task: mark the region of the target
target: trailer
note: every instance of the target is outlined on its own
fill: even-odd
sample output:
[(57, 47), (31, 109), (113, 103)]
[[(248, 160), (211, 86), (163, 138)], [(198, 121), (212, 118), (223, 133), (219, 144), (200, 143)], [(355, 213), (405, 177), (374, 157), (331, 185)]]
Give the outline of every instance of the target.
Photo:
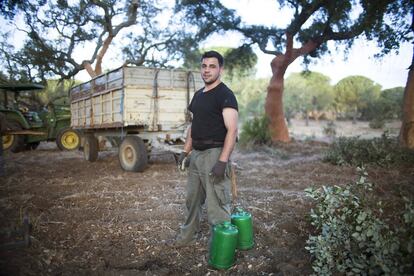
[(118, 147), (118, 156), (121, 167), (127, 171), (141, 172), (145, 169), (152, 147), (158, 147), (177, 153), (182, 149), (173, 145), (183, 144), (185, 131), (190, 123), (190, 115), (187, 109), (194, 92), (204, 86), (199, 72), (176, 69), (161, 69), (138, 66), (129, 66), (125, 65), (74, 87), (70, 90), (71, 110), (71, 127), (82, 133), (82, 143), (85, 160), (92, 162), (97, 160), (99, 149), (98, 138), (103, 137)]

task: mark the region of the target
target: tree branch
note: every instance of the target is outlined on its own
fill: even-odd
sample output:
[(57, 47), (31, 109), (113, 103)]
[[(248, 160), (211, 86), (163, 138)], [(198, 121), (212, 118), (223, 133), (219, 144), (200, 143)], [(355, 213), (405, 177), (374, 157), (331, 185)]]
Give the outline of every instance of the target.
[(128, 14), (127, 20), (123, 22), (116, 27), (112, 29), (112, 22), (111, 22), (113, 15), (109, 15), (108, 6), (99, 1), (94, 0), (93, 2), (98, 6), (104, 9), (105, 13), (105, 20), (107, 28), (108, 35), (104, 41), (102, 47), (97, 55), (96, 63), (95, 68), (95, 75), (100, 75), (102, 72), (102, 62), (103, 58), (107, 51), (114, 37), (118, 34), (121, 29), (126, 28), (136, 23), (138, 4), (138, 0), (132, 0), (130, 5), (128, 8)]
[(290, 24), (286, 29), (286, 33), (289, 33), (294, 36), (295, 35), (299, 32), (301, 28), (304, 24), (314, 13), (316, 11), (320, 8), (325, 4), (326, 0), (317, 0), (303, 6), (302, 10), (300, 14), (294, 17), (294, 18)]

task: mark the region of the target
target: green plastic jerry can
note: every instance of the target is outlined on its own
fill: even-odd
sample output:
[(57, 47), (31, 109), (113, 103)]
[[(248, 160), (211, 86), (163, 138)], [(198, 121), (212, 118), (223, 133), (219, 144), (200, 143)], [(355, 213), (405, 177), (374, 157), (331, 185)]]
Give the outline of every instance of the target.
[(212, 240), (210, 245), (209, 264), (213, 267), (217, 269), (227, 269), (234, 265), (235, 261), (235, 253), (237, 245), (238, 234), (238, 230), (236, 226), (227, 221), (220, 224), (215, 225), (213, 229), (213, 234)]
[(237, 248), (242, 250), (246, 250), (252, 248), (254, 244), (253, 233), (253, 226), (252, 217), (250, 213), (245, 211), (241, 208), (237, 208), (235, 212), (231, 215), (231, 223), (237, 227), (239, 232), (238, 239)]

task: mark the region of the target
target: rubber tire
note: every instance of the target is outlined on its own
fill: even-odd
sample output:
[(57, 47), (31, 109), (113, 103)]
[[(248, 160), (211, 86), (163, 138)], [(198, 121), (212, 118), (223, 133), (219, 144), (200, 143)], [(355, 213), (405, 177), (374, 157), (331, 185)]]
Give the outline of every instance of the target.
[[(6, 151), (10, 151), (16, 153), (24, 150), (25, 148), (25, 137), (22, 135), (6, 135), (2, 137), (3, 145), (3, 150)], [(6, 128), (9, 130), (21, 130), (23, 129), (19, 123), (15, 121), (7, 121), (6, 124)], [(6, 136), (8, 136), (10, 140), (11, 139), (12, 139), (11, 146), (10, 144), (7, 148), (6, 145)]]
[[(80, 141), (80, 135), (78, 131), (68, 127), (61, 129), (57, 135), (56, 139), (56, 143), (58, 148), (63, 151), (68, 151), (77, 150), (80, 146), (81, 142)], [(70, 140), (66, 141), (63, 139), (69, 135), (73, 135), (74, 141)]]
[(145, 144), (141, 138), (137, 136), (127, 136), (122, 142), (119, 148), (118, 156), (121, 167), (126, 171), (138, 172), (142, 172), (146, 167), (148, 163), (148, 157), (147, 148)]
[(94, 162), (96, 161), (98, 157), (98, 153), (99, 149), (98, 141), (94, 135), (88, 134), (89, 135), (85, 135), (85, 140), (83, 149), (84, 157), (85, 160), (90, 162)]

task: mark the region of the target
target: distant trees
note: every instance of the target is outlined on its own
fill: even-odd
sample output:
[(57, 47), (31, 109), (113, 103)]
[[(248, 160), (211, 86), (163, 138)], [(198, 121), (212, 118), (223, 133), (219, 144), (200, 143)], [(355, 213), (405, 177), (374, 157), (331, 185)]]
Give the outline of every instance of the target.
[(45, 88), (41, 92), (36, 94), (39, 103), (45, 106), (49, 105), (60, 106), (65, 106), (69, 107), (70, 102), (69, 99), (69, 90), (77, 83), (72, 80), (67, 80), (61, 81), (56, 79), (54, 80), (48, 80)]
[(240, 112), (242, 119), (245, 119), (253, 117), (258, 117), (263, 115), (263, 105), (265, 100), (266, 90), (268, 79), (255, 79), (252, 77), (246, 77), (248, 78), (235, 79), (234, 78), (230, 84), (234, 92), (236, 93), (239, 105)]
[(404, 87), (397, 87), (388, 89), (381, 91), (380, 95), (376, 99), (372, 99), (368, 103), (365, 109), (362, 110), (361, 119), (364, 120), (376, 120), (380, 121), (396, 119), (402, 119), (402, 111), (404, 91)]
[(332, 110), (334, 97), (332, 87), (330, 84), (330, 78), (320, 73), (316, 72), (305, 71), (301, 73), (292, 73), (285, 81), (285, 82), (284, 107), (285, 113), (288, 120), (296, 113), (302, 113), (304, 117), (308, 120), (310, 114), (313, 118), (317, 119), (325, 113)]
[(371, 80), (365, 77), (361, 76), (350, 76), (339, 81), (334, 87), (335, 91), (335, 99), (337, 111), (339, 113), (349, 113), (353, 114), (353, 121), (357, 120), (358, 113), (368, 106), (369, 102), (373, 102), (379, 97), (381, 90), (381, 86), (375, 83)]
[(254, 76), (255, 71), (255, 67), (258, 59), (257, 55), (253, 52), (251, 48), (245, 48), (215, 47), (211, 47), (207, 49), (198, 49), (194, 50), (190, 49), (182, 49), (183, 53), (184, 61), (183, 67), (189, 69), (196, 70), (200, 70), (200, 60), (201, 56), (205, 51), (210, 50), (214, 50), (222, 54), (224, 58), (225, 62), (224, 69), (225, 67), (224, 77), (226, 81), (230, 81), (234, 79), (236, 83), (241, 80), (245, 78), (249, 78)]
[(45, 83), (45, 87), (41, 91), (34, 93), (20, 93), (20, 99), (24, 102), (30, 103), (30, 108), (37, 111), (41, 110), (46, 107), (50, 110), (54, 110), (56, 106), (62, 107), (69, 108), (69, 89), (76, 83), (72, 80), (63, 80), (65, 81), (54, 79), (56, 80), (49, 80)]
[[(370, 79), (363, 76), (350, 76), (338, 81), (335, 85), (331, 85), (329, 77), (317, 72), (306, 71), (301, 73), (292, 73), (285, 81), (284, 105), (286, 118), (288, 122), (293, 117), (299, 117), (307, 120), (310, 118), (318, 120), (319, 118), (328, 119), (347, 119), (371, 121), (378, 121), (383, 123), (387, 120), (401, 119), (404, 89), (403, 87), (397, 87), (389, 89), (381, 90), (381, 86)], [(242, 79), (232, 83), (232, 87), (237, 91), (243, 115), (260, 117), (264, 112), (262, 105), (265, 102), (266, 80)]]

